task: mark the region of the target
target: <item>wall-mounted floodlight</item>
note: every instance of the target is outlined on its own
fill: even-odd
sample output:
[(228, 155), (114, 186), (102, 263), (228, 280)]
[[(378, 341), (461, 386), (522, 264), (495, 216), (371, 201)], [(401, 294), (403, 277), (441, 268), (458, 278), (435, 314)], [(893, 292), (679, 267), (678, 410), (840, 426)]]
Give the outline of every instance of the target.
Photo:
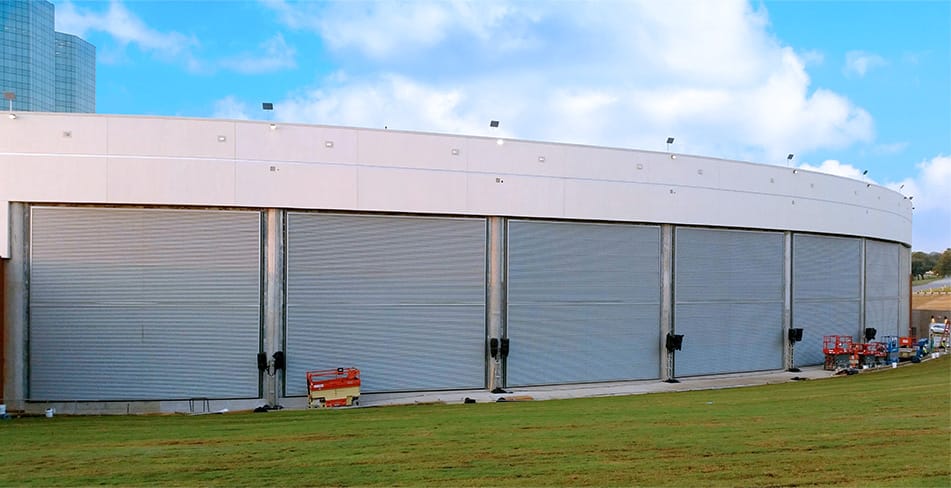
[(262, 109), (265, 110), (273, 110), (273, 103), (271, 102), (263, 102), (262, 105)]
[[(16, 97), (15, 93), (11, 91), (6, 91), (8, 92), (4, 92), (4, 99), (8, 101), (9, 110), (10, 111), (12, 116), (13, 108), (13, 101), (14, 101)], [(10, 119), (14, 118), (16, 117), (10, 117), (12, 118)]]
[(862, 173), (863, 176), (867, 175), (868, 171), (869, 170), (864, 170)]
[(794, 157), (794, 155), (793, 153), (789, 153), (787, 156), (787, 166), (790, 166), (792, 161)]
[(670, 145), (674, 143), (675, 138), (673, 137), (668, 137), (666, 140), (667, 148), (667, 152), (670, 152)]
[(491, 120), (489, 126), (492, 128), (498, 128), (500, 123), (499, 122), (498, 120)]
[(14, 113), (9, 113), (8, 117), (12, 120), (16, 119), (17, 117), (18, 116)]

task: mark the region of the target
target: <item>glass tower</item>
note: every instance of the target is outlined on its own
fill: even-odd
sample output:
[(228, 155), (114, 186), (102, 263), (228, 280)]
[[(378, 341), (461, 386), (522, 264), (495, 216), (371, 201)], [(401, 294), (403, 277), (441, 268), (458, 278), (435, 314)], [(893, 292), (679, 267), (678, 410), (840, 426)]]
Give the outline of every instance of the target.
[[(54, 5), (44, 0), (1, 0), (0, 5), (0, 93), (12, 92), (15, 96), (12, 106), (14, 111), (81, 112), (95, 112), (95, 47), (76, 36), (54, 32)], [(2, 99), (2, 110), (8, 109), (9, 101)]]

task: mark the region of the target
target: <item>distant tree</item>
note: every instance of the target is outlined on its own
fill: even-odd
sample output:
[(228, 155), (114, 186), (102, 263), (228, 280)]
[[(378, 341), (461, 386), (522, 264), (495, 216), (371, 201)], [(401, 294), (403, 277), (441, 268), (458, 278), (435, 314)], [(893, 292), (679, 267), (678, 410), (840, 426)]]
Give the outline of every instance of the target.
[(941, 254), (937, 261), (932, 269), (936, 274), (947, 277), (951, 275), (951, 248), (948, 248)]
[(937, 252), (928, 253), (920, 251), (912, 252), (912, 275), (918, 278), (922, 277), (927, 272), (933, 270), (942, 254)]
[(911, 269), (912, 275), (916, 278), (920, 278), (926, 272), (930, 270), (932, 266), (928, 266), (928, 253), (920, 251), (912, 252), (911, 259)]

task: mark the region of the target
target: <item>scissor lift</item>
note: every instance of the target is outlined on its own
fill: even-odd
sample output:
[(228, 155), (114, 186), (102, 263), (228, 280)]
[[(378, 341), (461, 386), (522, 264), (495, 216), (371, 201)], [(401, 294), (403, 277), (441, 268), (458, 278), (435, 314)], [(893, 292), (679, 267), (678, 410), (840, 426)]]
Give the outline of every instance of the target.
[(853, 354), (853, 338), (849, 336), (830, 335), (832, 336), (823, 336), (823, 352), (825, 356), (824, 369), (831, 370), (848, 367), (850, 358)]
[(308, 408), (316, 408), (350, 406), (359, 404), (360, 388), (361, 382), (359, 369), (355, 368), (336, 368), (338, 369), (310, 371), (306, 373), (308, 392)]

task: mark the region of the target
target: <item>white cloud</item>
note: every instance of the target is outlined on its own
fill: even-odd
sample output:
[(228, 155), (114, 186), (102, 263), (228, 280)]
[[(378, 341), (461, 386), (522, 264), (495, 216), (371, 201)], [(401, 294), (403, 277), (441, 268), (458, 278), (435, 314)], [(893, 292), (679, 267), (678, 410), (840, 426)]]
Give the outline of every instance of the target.
[(858, 180), (869, 181), (863, 171), (849, 164), (843, 163), (837, 160), (825, 160), (818, 166), (814, 166), (807, 163), (799, 165), (799, 168), (806, 170), (820, 172), (828, 174), (850, 178)]
[(107, 33), (123, 46), (135, 45), (144, 51), (153, 53), (164, 59), (174, 59), (186, 54), (197, 42), (195, 38), (176, 32), (161, 32), (149, 27), (139, 18), (127, 9), (123, 3), (117, 0), (112, 0), (109, 4), (108, 9), (102, 12), (96, 12), (89, 9), (81, 9), (69, 1), (57, 6), (55, 18), (57, 31), (74, 34), (83, 37), (90, 31), (98, 31)]
[(665, 137), (676, 136), (681, 151), (717, 156), (770, 161), (789, 152), (803, 153), (820, 148), (840, 148), (874, 139), (874, 123), (869, 113), (838, 93), (813, 86), (804, 66), (821, 56), (817, 53), (798, 54), (769, 35), (767, 13), (739, 0), (612, 3), (610, 9), (601, 4), (573, 2), (467, 2), (457, 1), (286, 3), (281, 0), (265, 1), (289, 27), (314, 30), (338, 54), (346, 82), (326, 78), (318, 85), (288, 96), (281, 104), (284, 119), (376, 127), (386, 125), (403, 129), (484, 134), (488, 119), (502, 120), (508, 135), (521, 138), (663, 150)]
[(215, 101), (213, 114), (213, 118), (246, 120), (250, 119), (248, 114), (250, 110), (248, 104), (238, 100), (234, 96), (230, 95), (222, 99)]
[(940, 251), (951, 247), (951, 200), (948, 195), (951, 188), (951, 156), (940, 155), (916, 165), (917, 174), (898, 182), (888, 183), (888, 187), (912, 197), (914, 206), (913, 250)]
[[(355, 50), (368, 57), (379, 60), (434, 46), (459, 33), (463, 33), (483, 42), (491, 42), (492, 46), (512, 48), (523, 44), (518, 33), (498, 28), (514, 10), (505, 2), (486, 0), (477, 3), (457, 0), (451, 1), (401, 1), (368, 3), (348, 1), (290, 4), (283, 0), (262, 0), (263, 4), (276, 12), (283, 23), (291, 28), (311, 30), (319, 34), (332, 49)], [(520, 14), (533, 8), (526, 4), (518, 7)]]
[(855, 75), (853, 76), (864, 77), (870, 70), (888, 65), (886, 60), (877, 54), (860, 51), (850, 51), (846, 53), (845, 64), (842, 71), (848, 76)]
[(254, 53), (246, 52), (233, 57), (224, 58), (219, 63), (220, 67), (244, 74), (260, 74), (295, 67), (295, 50), (286, 43), (282, 34), (279, 33), (264, 42), (259, 46), (261, 53)]

